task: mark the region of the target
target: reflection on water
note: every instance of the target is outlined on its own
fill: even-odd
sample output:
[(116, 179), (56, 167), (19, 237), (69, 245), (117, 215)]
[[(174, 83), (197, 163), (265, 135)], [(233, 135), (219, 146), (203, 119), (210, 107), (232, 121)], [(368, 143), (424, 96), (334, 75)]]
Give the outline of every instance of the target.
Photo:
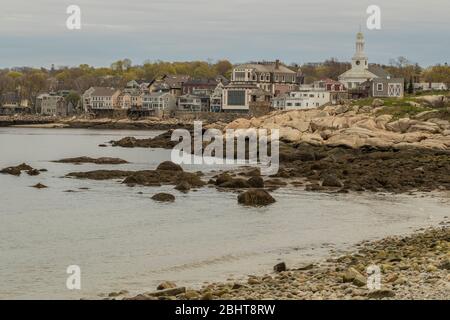
[[(151, 290), (162, 280), (173, 280), (180, 284), (197, 285), (205, 281), (225, 280), (230, 277), (238, 277), (251, 273), (268, 272), (279, 259), (293, 264), (326, 256), (331, 248), (340, 249), (365, 239), (371, 239), (391, 234), (410, 232), (415, 228), (436, 224), (442, 220), (449, 208), (448, 201), (439, 198), (383, 195), (334, 195), (311, 193), (290, 189), (281, 189), (273, 193), (278, 202), (267, 208), (252, 209), (238, 206), (235, 193), (224, 193), (208, 187), (186, 194), (173, 190), (173, 186), (128, 188), (117, 181), (91, 181), (62, 178), (68, 172), (111, 168), (133, 170), (155, 168), (160, 162), (170, 158), (170, 150), (99, 148), (100, 144), (126, 136), (147, 137), (158, 134), (150, 131), (110, 131), (54, 129), (24, 129), (0, 128), (0, 168), (25, 162), (38, 169), (44, 168), (49, 170), (36, 178), (23, 174), (19, 177), (0, 175), (0, 298), (67, 298), (94, 297), (99, 293), (126, 289), (133, 292)], [(49, 161), (78, 156), (106, 157), (120, 157), (132, 163), (118, 166), (57, 164)], [(82, 272), (82, 290), (74, 293), (65, 289), (66, 269), (68, 265), (80, 265)], [(155, 192), (170, 191), (177, 197), (175, 204), (160, 204), (149, 199)], [(38, 190), (28, 187), (39, 182), (48, 185), (48, 189)], [(200, 168), (205, 171), (215, 168)]]

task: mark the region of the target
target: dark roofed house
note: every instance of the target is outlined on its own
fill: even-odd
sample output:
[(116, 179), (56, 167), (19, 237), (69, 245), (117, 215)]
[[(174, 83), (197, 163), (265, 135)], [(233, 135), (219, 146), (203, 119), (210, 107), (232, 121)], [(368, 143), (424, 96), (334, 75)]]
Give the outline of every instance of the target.
[(152, 81), (149, 86), (149, 92), (168, 92), (176, 96), (180, 96), (182, 93), (182, 88), (183, 84), (189, 80), (191, 76), (185, 75), (165, 75), (161, 77)]
[(206, 94), (211, 94), (217, 86), (218, 82), (214, 79), (191, 79), (183, 83), (182, 90), (183, 94), (189, 94), (193, 93), (193, 91), (203, 90)]

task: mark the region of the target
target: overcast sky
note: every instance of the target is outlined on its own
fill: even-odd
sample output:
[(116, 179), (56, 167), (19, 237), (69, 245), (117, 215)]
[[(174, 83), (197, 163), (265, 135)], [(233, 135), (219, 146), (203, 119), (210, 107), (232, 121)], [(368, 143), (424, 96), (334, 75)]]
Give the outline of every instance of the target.
[[(280, 0), (68, 0), (0, 0), (0, 67), (24, 66), (77, 65), (84, 63), (99, 66), (107, 66), (117, 59), (130, 58), (135, 65), (147, 60), (163, 60), (174, 61), (218, 59), (226, 58), (234, 62), (243, 62), (251, 60), (272, 60), (278, 58), (287, 63), (295, 62), (300, 63), (321, 61), (333, 56), (345, 62), (353, 56), (355, 35), (361, 25), (366, 37), (366, 50), (370, 62), (388, 63), (390, 58), (402, 56), (426, 66), (438, 63), (450, 62), (450, 24), (448, 16), (450, 9), (449, 0)], [(82, 9), (82, 30), (69, 31), (66, 27), (66, 8), (73, 3)], [(366, 8), (372, 4), (380, 6), (382, 13), (382, 30), (366, 30)]]

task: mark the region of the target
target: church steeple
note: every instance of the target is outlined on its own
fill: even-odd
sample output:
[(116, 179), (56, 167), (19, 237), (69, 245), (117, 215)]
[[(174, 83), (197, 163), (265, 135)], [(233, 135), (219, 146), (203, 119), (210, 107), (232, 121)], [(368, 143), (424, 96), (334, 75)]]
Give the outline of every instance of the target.
[(352, 67), (357, 69), (361, 69), (362, 68), (367, 69), (368, 67), (368, 59), (364, 52), (365, 42), (363, 33), (361, 31), (357, 33), (356, 40), (356, 51), (354, 56), (352, 60)]

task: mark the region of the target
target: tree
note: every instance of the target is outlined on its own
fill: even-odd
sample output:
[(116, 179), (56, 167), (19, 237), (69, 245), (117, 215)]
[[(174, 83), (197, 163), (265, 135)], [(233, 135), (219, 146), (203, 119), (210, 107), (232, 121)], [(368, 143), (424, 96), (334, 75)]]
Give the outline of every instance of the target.
[(413, 79), (414, 78), (410, 77), (408, 89), (408, 94), (413, 94), (414, 92), (414, 88)]
[(67, 103), (72, 103), (73, 106), (76, 107), (81, 99), (80, 95), (76, 92), (75, 91), (71, 91), (66, 97), (65, 100), (66, 98)]

